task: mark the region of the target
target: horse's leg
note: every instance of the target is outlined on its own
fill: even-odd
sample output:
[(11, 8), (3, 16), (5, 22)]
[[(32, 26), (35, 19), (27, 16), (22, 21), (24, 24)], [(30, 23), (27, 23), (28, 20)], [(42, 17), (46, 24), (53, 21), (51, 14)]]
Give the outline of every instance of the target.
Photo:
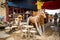
[(44, 25), (42, 25), (42, 30), (44, 33), (45, 30)]
[(39, 34), (40, 36), (41, 34), (36, 21), (35, 22), (36, 28)]
[(40, 33), (42, 36), (42, 27), (39, 23), (39, 27)]
[(36, 21), (35, 20), (36, 29), (38, 26)]

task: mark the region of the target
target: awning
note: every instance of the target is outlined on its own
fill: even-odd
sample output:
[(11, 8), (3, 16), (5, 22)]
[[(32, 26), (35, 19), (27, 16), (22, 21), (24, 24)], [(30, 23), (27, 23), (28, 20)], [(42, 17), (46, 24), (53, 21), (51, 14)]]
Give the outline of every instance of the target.
[(44, 2), (43, 6), (41, 7), (44, 9), (60, 9), (60, 0), (55, 0), (57, 1), (49, 2)]
[(32, 4), (33, 3), (28, 3), (26, 2), (20, 3), (8, 2), (8, 6), (10, 6), (22, 8), (32, 9), (33, 10), (37, 10), (36, 5)]
[(45, 13), (46, 12), (49, 14), (53, 14), (54, 15), (56, 13), (60, 13), (60, 9), (55, 9), (53, 10), (49, 9), (45, 9)]

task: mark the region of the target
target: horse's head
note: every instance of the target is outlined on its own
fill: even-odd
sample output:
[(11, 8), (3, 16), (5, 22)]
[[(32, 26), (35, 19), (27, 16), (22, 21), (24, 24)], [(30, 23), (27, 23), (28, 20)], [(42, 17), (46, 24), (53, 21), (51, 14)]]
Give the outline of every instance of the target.
[(43, 17), (46, 18), (46, 16), (44, 12), (42, 11), (38, 11), (37, 14), (39, 17)]

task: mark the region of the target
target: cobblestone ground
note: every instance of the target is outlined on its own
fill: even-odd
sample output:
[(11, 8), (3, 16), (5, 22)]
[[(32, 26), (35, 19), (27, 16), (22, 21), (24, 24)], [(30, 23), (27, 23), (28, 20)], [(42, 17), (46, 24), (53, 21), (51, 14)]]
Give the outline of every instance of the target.
[[(50, 30), (45, 31), (40, 37), (38, 34), (35, 35), (35, 39), (33, 39), (33, 38), (32, 36), (29, 40), (56, 40), (60, 40), (60, 37), (58, 32), (53, 31), (49, 29)], [(0, 40), (27, 40), (29, 39), (25, 38), (21, 36), (22, 34), (20, 30), (19, 30), (17, 31), (16, 31), (10, 34), (5, 33), (5, 31), (0, 31)], [(6, 35), (9, 35), (7, 38)], [(18, 31), (19, 31), (19, 32), (18, 33)], [(17, 33), (16, 34), (16, 32), (17, 32)], [(4, 39), (4, 37), (5, 37), (5, 38)]]
[(50, 24), (51, 24), (53, 23), (49, 23), (44, 26), (46, 26), (45, 31), (40, 37), (37, 33), (35, 36), (35, 38), (36, 39), (33, 39), (34, 37), (30, 36), (32, 37), (29, 39), (25, 38), (20, 35), (24, 34), (19, 30), (11, 33), (10, 34), (5, 32), (4, 30), (2, 31), (0, 31), (0, 40), (56, 40), (60, 40), (60, 38), (59, 33), (50, 29), (49, 28)]
[[(35, 39), (32, 38), (32, 36), (29, 40), (60, 40), (60, 37), (58, 32), (54, 31), (50, 30), (52, 29), (46, 28), (45, 32), (40, 36), (36, 34), (35, 37)], [(21, 38), (21, 32), (17, 33), (13, 32), (15, 33), (11, 34), (12, 35), (5, 40), (28, 40), (26, 38)], [(46, 25), (45, 26), (49, 27), (51, 23), (49, 23)]]
[[(45, 32), (42, 36), (36, 35), (36, 36), (35, 40), (60, 40), (60, 38), (58, 34), (58, 33), (53, 32), (52, 34), (45, 34)], [(21, 33), (16, 33), (18, 34), (15, 33), (13, 34), (5, 40), (28, 40), (25, 38), (21, 38), (21, 34), (20, 36)], [(33, 38), (30, 38), (30, 40), (33, 40)]]

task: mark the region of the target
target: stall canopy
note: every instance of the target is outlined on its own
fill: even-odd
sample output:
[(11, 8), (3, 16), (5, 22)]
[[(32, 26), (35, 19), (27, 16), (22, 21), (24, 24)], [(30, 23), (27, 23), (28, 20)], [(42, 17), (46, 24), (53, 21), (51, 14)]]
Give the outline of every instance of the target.
[[(32, 9), (33, 10), (37, 10), (37, 8), (35, 4), (37, 0), (13, 0), (13, 2), (9, 2), (8, 0), (8, 6), (18, 7), (23, 8)], [(60, 0), (56, 0), (54, 1), (44, 2), (43, 6), (41, 7), (44, 9), (60, 9)], [(33, 3), (34, 3), (34, 4), (33, 5)]]
[(49, 14), (55, 15), (53, 14), (58, 13), (56, 14), (60, 13), (60, 9), (55, 9), (53, 10), (49, 9), (45, 9), (45, 13), (46, 12)]
[(60, 9), (60, 0), (54, 0), (56, 1), (48, 2), (44, 2), (43, 6), (41, 7), (44, 9)]
[[(18, 7), (21, 8), (25, 8), (35, 10), (37, 10), (36, 5), (35, 5), (32, 3), (36, 1), (34, 0), (21, 0), (23, 1), (19, 0), (15, 0), (15, 1), (10, 2), (12, 1), (8, 1), (8, 6)], [(21, 1), (21, 2), (20, 3), (20, 1)]]

